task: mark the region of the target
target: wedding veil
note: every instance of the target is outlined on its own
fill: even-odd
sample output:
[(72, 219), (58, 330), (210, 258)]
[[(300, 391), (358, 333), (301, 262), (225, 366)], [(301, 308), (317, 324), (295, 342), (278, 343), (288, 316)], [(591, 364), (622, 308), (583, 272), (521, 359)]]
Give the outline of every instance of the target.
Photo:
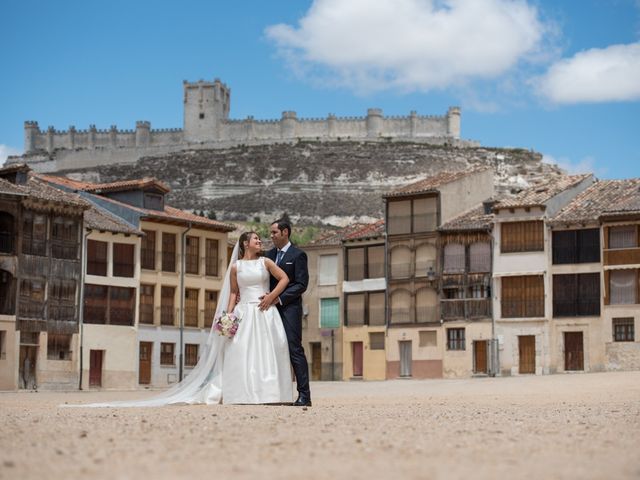
[[(129, 401), (120, 401), (105, 403), (98, 403), (83, 405), (63, 405), (63, 406), (86, 407), (153, 407), (174, 404), (216, 404), (221, 402), (222, 396), (222, 377), (223, 355), (226, 338), (219, 335), (212, 327), (197, 364), (184, 379), (167, 390), (148, 399)], [(227, 308), (231, 290), (230, 275), (232, 267), (237, 263), (240, 242), (236, 242), (229, 265), (226, 271), (220, 292), (214, 318), (219, 316)]]

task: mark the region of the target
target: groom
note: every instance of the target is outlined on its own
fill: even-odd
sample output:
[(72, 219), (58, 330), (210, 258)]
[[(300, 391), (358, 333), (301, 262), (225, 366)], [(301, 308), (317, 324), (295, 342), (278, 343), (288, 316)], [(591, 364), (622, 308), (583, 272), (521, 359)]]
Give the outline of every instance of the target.
[[(293, 404), (295, 406), (312, 406), (309, 384), (308, 364), (302, 344), (302, 320), (303, 310), (301, 297), (307, 288), (309, 278), (306, 253), (291, 244), (289, 238), (291, 234), (291, 225), (285, 219), (278, 219), (270, 227), (270, 236), (275, 247), (268, 251), (266, 255), (278, 265), (287, 275), (289, 279), (289, 284), (283, 293), (279, 296), (276, 305), (282, 318), (288, 342), (291, 363), (295, 374), (299, 396)], [(270, 290), (274, 289), (277, 282), (273, 275), (270, 280)]]

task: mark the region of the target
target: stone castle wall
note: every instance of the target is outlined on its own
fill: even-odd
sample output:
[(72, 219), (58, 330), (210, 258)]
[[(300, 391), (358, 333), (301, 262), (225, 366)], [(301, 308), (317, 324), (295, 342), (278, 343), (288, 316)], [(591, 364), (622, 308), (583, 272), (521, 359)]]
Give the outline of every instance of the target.
[(256, 120), (252, 116), (239, 120), (228, 118), (230, 107), (230, 89), (220, 81), (184, 82), (184, 120), (182, 129), (152, 129), (149, 121), (138, 121), (134, 130), (120, 130), (114, 125), (105, 130), (98, 130), (93, 124), (86, 130), (77, 130), (73, 125), (67, 130), (57, 130), (51, 126), (42, 131), (36, 121), (26, 121), (24, 127), (25, 134), (24, 157), (10, 157), (9, 162), (38, 163), (37, 170), (53, 167), (54, 170), (94, 166), (104, 163), (132, 163), (141, 157), (195, 148), (225, 148), (242, 144), (254, 145), (303, 140), (325, 141), (344, 140), (407, 140), (439, 145), (474, 146), (478, 143), (460, 139), (460, 108), (450, 107), (444, 116), (423, 116), (412, 111), (408, 116), (384, 116), (382, 110), (371, 108), (364, 117), (338, 117), (331, 114), (324, 118), (298, 118), (295, 111), (284, 111), (280, 119)]

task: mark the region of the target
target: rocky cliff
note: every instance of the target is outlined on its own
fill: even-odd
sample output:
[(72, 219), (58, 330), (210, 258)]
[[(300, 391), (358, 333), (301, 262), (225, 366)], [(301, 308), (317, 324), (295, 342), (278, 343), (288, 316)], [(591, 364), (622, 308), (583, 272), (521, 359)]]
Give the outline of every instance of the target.
[(227, 149), (205, 150), (190, 150), (172, 154), (143, 158), (134, 164), (111, 165), (79, 170), (58, 172), (72, 178), (100, 182), (154, 176), (169, 184), (172, 190), (167, 201), (181, 209), (214, 211), (218, 219), (237, 220), (259, 218), (264, 220), (273, 218), (285, 211), (295, 220), (305, 223), (330, 223), (340, 225), (356, 220), (365, 221), (382, 217), (383, 207), (382, 194), (396, 187), (444, 170), (459, 170), (484, 165), (494, 167), (496, 190), (501, 193), (513, 193), (528, 185), (542, 183), (550, 176), (562, 174), (559, 168), (542, 162), (540, 153), (518, 149), (484, 148), (460, 148), (448, 146), (436, 146), (407, 142), (304, 142), (258, 146), (240, 146)]

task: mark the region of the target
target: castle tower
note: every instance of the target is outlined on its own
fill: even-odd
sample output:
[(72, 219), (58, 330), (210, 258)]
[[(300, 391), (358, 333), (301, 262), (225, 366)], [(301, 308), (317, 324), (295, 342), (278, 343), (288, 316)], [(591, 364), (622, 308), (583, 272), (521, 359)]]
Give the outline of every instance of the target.
[(136, 121), (135, 141), (136, 147), (146, 147), (150, 145), (150, 133), (151, 125), (149, 121)]
[(461, 120), (461, 112), (459, 107), (449, 107), (447, 114), (447, 134), (454, 138), (460, 138)]
[(376, 108), (369, 108), (367, 112), (366, 123), (367, 137), (371, 138), (375, 138), (381, 135), (383, 131), (383, 114), (382, 109)]
[(217, 78), (212, 82), (201, 81), (191, 83), (184, 80), (184, 137), (186, 142), (204, 142), (217, 140), (221, 138), (220, 126), (223, 121), (228, 119), (230, 107), (230, 89)]
[(25, 154), (36, 150), (36, 141), (37, 137), (40, 133), (38, 123), (37, 121), (24, 121), (24, 148)]

